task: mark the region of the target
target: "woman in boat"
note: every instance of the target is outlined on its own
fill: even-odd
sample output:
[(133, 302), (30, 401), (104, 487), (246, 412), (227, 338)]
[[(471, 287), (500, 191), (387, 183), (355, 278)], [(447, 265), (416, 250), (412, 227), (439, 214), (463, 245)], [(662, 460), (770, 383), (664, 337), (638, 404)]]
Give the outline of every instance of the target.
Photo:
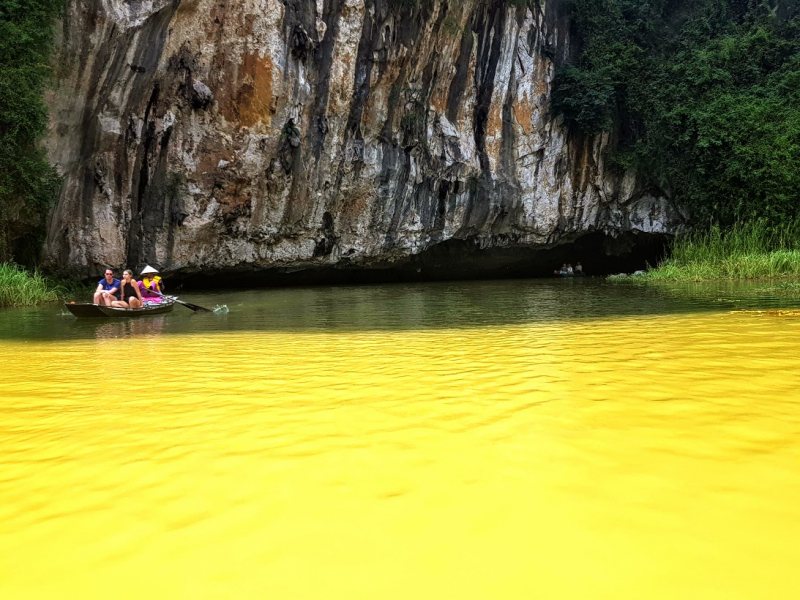
[(147, 265), (141, 273), (142, 279), (137, 283), (140, 290), (142, 299), (146, 302), (160, 304), (162, 300), (163, 288), (163, 280), (158, 274), (157, 270)]
[(112, 302), (112, 307), (129, 308), (141, 308), (143, 305), (141, 293), (137, 282), (132, 277), (132, 271), (125, 269), (121, 282), (121, 286), (122, 300)]
[[(159, 276), (158, 270), (148, 265), (141, 271), (142, 280), (147, 288), (157, 291), (163, 294), (164, 292), (164, 283), (162, 277)], [(155, 282), (155, 287), (151, 286)]]

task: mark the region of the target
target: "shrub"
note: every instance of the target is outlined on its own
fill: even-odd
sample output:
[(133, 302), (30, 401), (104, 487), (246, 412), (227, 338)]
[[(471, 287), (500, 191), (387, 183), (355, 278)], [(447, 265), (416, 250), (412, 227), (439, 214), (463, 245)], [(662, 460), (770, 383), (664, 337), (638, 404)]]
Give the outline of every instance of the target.
[(737, 222), (765, 219), (771, 228), (794, 219), (800, 212), (800, 69), (800, 17), (796, 12), (782, 19), (763, 1), (723, 0), (571, 0), (576, 37), (582, 45), (571, 64), (561, 67), (554, 82), (553, 107), (571, 127), (584, 132), (616, 131), (619, 142), (611, 157), (613, 163), (636, 170), (682, 205), (691, 208), (697, 223), (730, 226)]
[(0, 260), (8, 260), (14, 254), (17, 239), (43, 239), (45, 217), (57, 194), (59, 181), (54, 169), (48, 164), (44, 151), (36, 143), (46, 131), (48, 120), (47, 110), (43, 100), (43, 92), (50, 74), (48, 62), (52, 46), (54, 22), (64, 4), (63, 0), (3, 0), (0, 4)]
[(38, 271), (30, 272), (12, 263), (0, 263), (0, 307), (21, 306), (26, 306), (55, 301), (59, 298), (58, 287), (47, 280)]

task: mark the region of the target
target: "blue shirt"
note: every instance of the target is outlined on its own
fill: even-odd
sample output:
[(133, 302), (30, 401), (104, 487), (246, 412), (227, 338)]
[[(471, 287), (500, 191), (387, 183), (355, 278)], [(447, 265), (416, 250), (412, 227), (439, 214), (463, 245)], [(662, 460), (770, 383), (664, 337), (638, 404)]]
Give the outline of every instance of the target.
[(118, 290), (113, 294), (119, 301), (121, 290), (121, 283), (119, 279), (113, 278), (112, 283), (109, 284), (104, 276), (98, 283), (99, 285), (103, 286), (103, 289), (107, 291), (112, 290), (110, 289), (115, 288)]

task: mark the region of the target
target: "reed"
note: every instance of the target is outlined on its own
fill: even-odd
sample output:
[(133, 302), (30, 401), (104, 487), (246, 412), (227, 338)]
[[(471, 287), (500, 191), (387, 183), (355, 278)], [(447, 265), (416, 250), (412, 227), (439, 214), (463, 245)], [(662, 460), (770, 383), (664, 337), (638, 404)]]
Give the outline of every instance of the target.
[(792, 277), (800, 277), (800, 219), (778, 227), (769, 227), (764, 220), (735, 225), (726, 231), (714, 226), (706, 231), (683, 234), (676, 237), (672, 246), (671, 253), (658, 267), (650, 269), (635, 278), (644, 281), (699, 281), (717, 279), (746, 279)]
[(31, 272), (13, 263), (0, 263), (0, 307), (29, 306), (58, 300), (62, 289), (59, 285), (47, 279), (37, 270)]

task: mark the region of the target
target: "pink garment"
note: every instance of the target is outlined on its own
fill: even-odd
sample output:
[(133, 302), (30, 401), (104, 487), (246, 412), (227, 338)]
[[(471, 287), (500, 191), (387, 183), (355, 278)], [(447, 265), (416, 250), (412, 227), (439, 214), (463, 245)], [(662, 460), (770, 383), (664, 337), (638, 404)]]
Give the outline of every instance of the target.
[[(143, 300), (153, 303), (161, 303), (162, 299), (157, 293), (153, 291), (149, 288), (145, 286), (144, 282), (141, 279), (138, 284)], [(152, 287), (156, 285), (155, 282), (151, 282)]]

